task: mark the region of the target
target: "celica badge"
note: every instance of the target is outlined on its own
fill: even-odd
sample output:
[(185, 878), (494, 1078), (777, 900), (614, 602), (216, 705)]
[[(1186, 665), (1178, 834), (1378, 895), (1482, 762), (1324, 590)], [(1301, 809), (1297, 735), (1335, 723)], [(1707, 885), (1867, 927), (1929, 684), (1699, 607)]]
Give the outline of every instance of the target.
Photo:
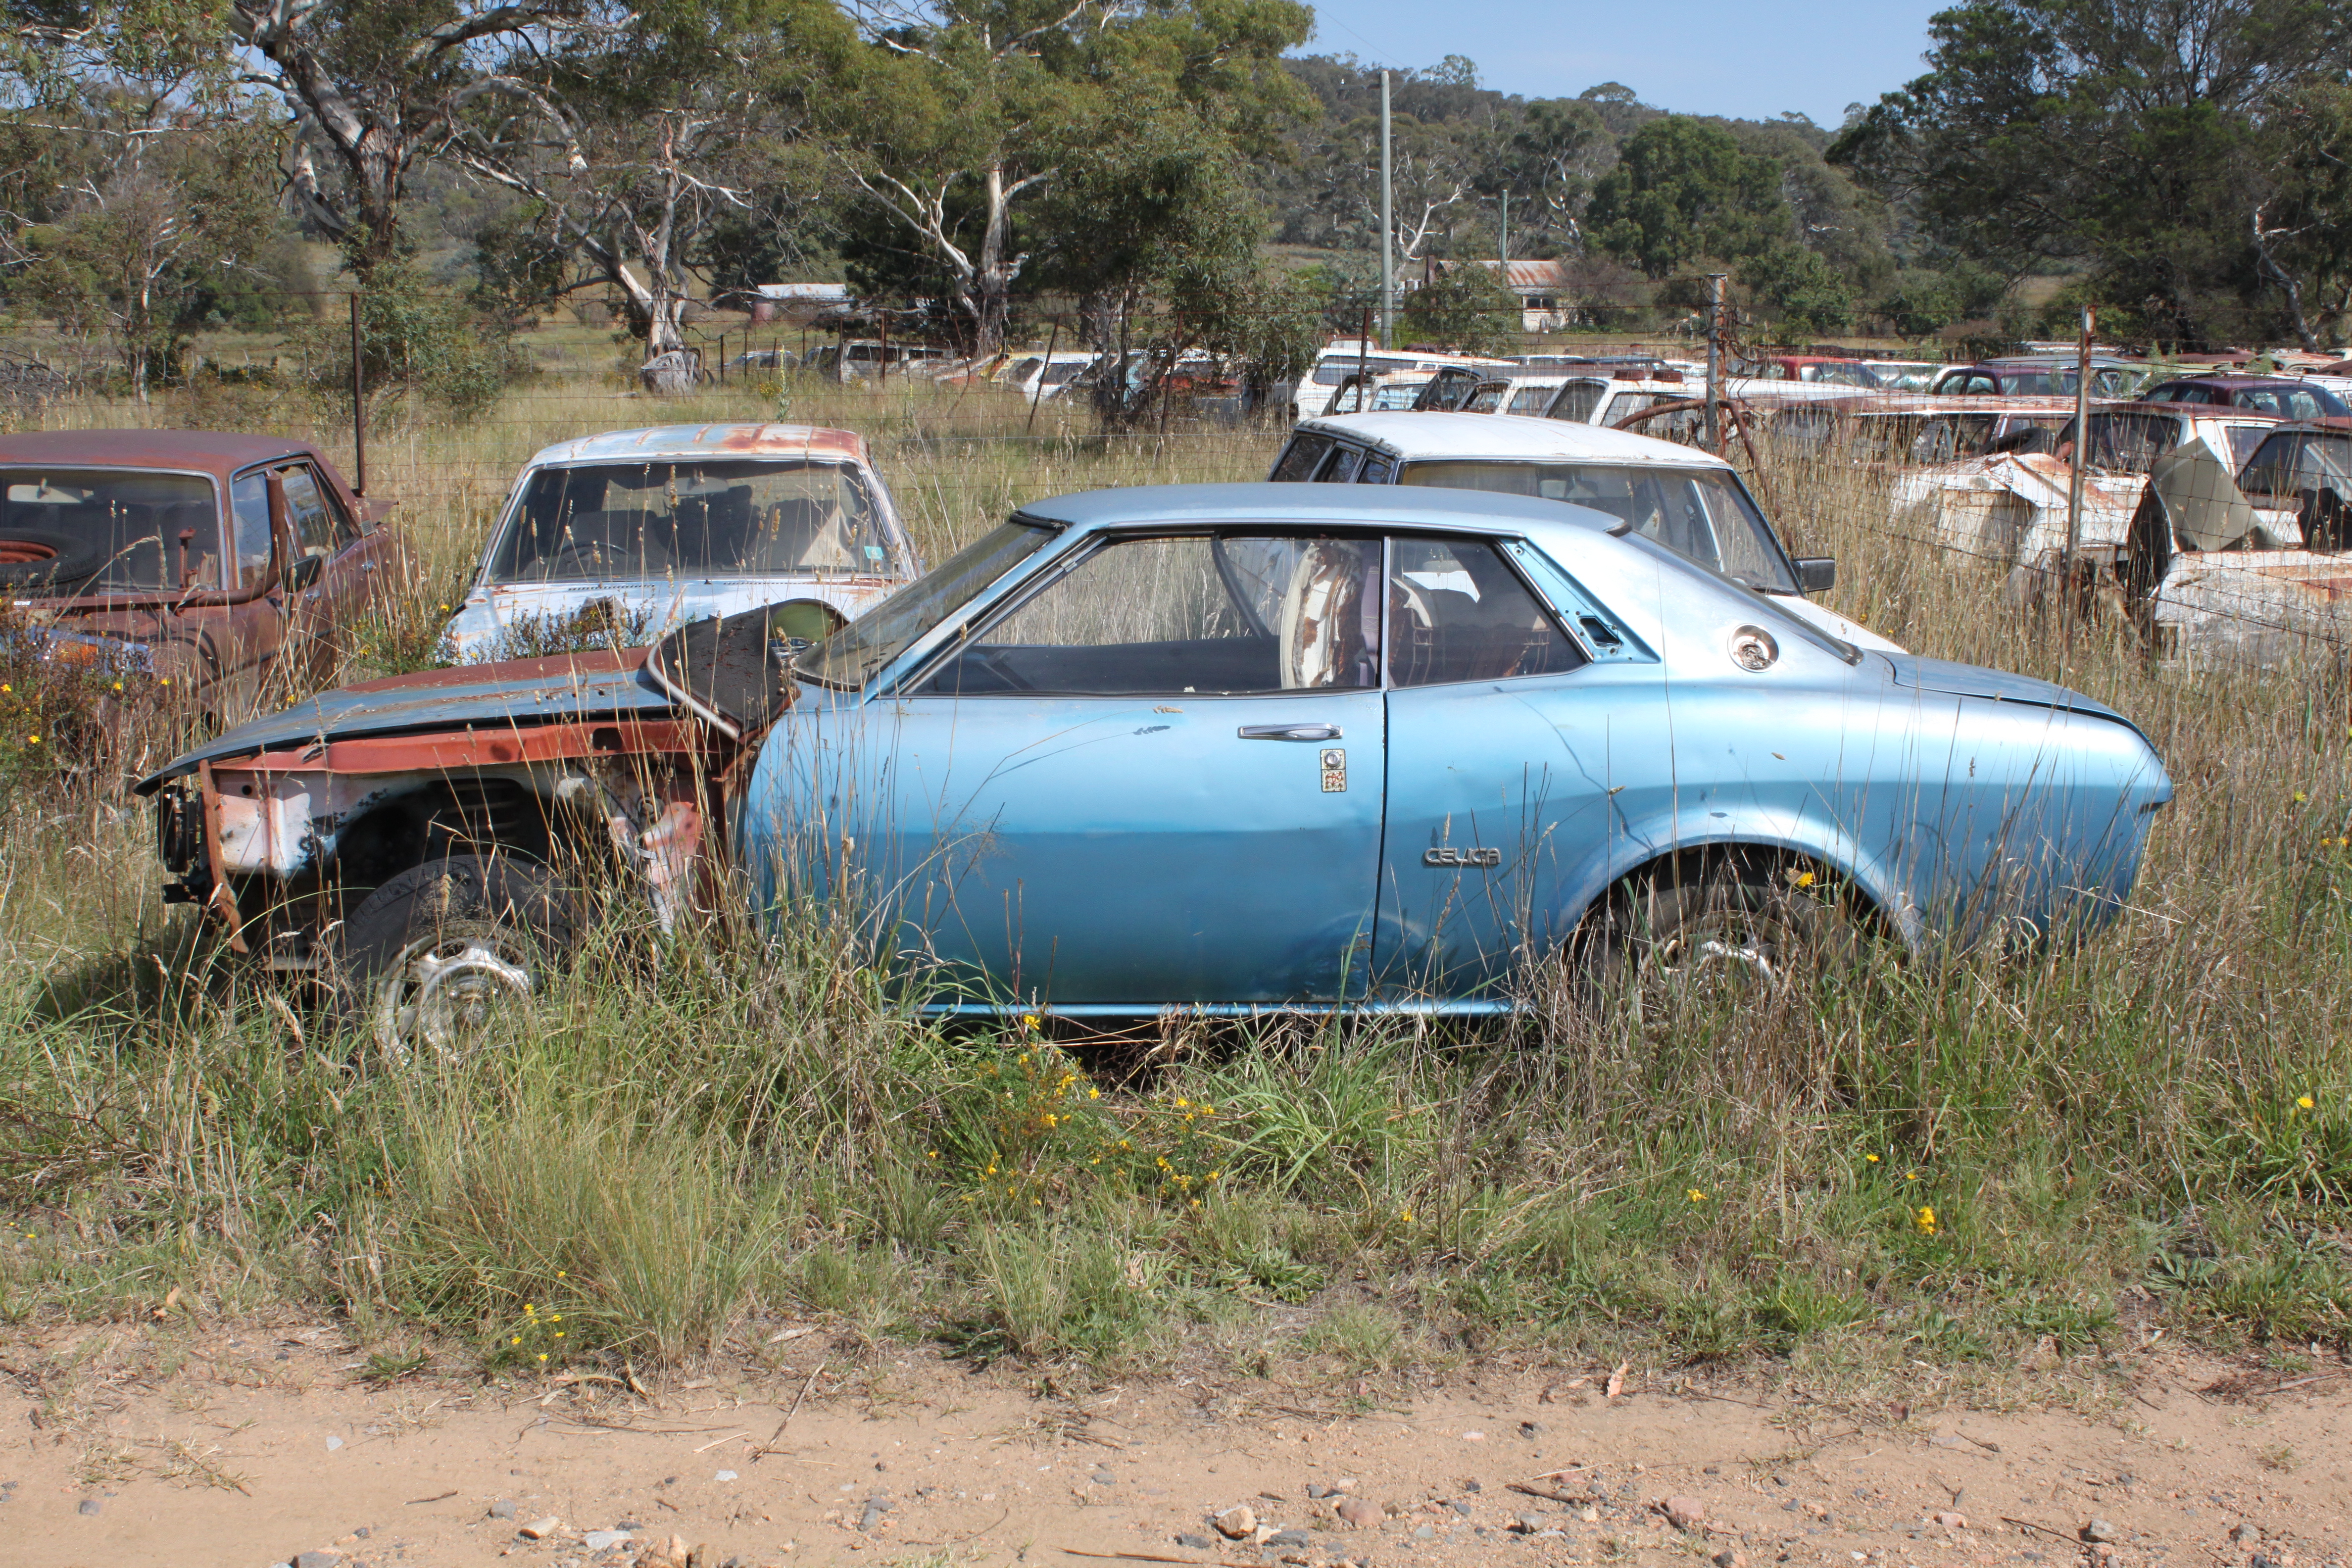
[(1423, 860), (1425, 867), (1492, 869), (1499, 867), (1502, 858), (1499, 848), (1485, 847), (1460, 848), (1447, 847), (1425, 850)]
[(1347, 773), (1346, 753), (1344, 748), (1326, 748), (1320, 752), (1321, 787), (1323, 793), (1344, 793), (1347, 788)]

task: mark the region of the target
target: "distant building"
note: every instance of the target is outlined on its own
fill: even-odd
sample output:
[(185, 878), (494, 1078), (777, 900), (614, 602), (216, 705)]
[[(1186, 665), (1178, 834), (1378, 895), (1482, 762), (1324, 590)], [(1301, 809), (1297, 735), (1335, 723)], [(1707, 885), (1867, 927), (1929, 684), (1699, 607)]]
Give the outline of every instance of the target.
[[(1569, 288), (1563, 264), (1556, 260), (1517, 260), (1505, 264), (1488, 260), (1476, 263), (1491, 273), (1503, 268), (1503, 281), (1519, 297), (1522, 315), (1521, 331), (1531, 333), (1563, 331), (1570, 323)], [(1433, 260), (1424, 261), (1423, 283), (1446, 269), (1463, 263)]]
[(804, 323), (829, 310), (841, 310), (855, 303), (847, 284), (834, 282), (762, 284), (744, 292), (753, 321), (769, 322), (781, 319)]

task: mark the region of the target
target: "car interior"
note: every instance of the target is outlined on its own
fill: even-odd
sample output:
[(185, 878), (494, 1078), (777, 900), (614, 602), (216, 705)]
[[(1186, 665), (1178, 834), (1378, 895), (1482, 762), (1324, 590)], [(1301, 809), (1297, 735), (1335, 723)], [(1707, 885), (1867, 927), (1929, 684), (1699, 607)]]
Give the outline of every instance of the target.
[(534, 477), (492, 569), (500, 582), (664, 576), (713, 573), (750, 574), (879, 572), (887, 561), (867, 496), (846, 466), (833, 464), (734, 462), (599, 466), (545, 469)]

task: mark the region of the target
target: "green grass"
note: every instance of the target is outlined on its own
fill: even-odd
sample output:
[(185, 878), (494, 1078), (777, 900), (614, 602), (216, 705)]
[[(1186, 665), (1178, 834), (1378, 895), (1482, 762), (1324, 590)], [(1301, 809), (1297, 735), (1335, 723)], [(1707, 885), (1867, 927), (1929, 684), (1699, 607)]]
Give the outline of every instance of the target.
[[(2004, 1367), (2039, 1351), (2081, 1357), (2160, 1327), (2220, 1346), (2352, 1342), (2352, 862), (2347, 683), (2325, 663), (2267, 674), (2150, 668), (2119, 631), (2021, 621), (1995, 581), (1885, 535), (1883, 479), (1784, 466), (1766, 477), (1792, 545), (1842, 558), (1839, 606), (1919, 650), (2063, 679), (2135, 717), (2179, 781), (2130, 914), (2081, 947), (1871, 967), (1851, 981), (1776, 1005), (1603, 1023), (1554, 1000), (1512, 1024), (1471, 1029), (1369, 1021), (1184, 1031), (1160, 1051), (927, 1026), (891, 1004), (830, 910), (810, 910), (772, 944), (612, 922), (572, 975), (538, 998), (508, 1047), (452, 1069), (396, 1075), (157, 901), (146, 818), (106, 794), (19, 787), (0, 845), (0, 1310), (16, 1322), (101, 1320), (152, 1310), (174, 1290), (209, 1314), (293, 1302), (347, 1314), (393, 1378), (419, 1353), (506, 1371), (658, 1364), (760, 1348), (776, 1318), (818, 1319), (864, 1345), (929, 1342), (978, 1360), (1148, 1370), (1195, 1354), (1369, 1376), (1472, 1354)], [(1260, 475), (1276, 438), (1263, 430), (1177, 432), (1108, 441), (982, 394), (790, 389), (792, 414), (861, 428), (933, 559), (1031, 497), (1095, 485)], [(415, 579), (345, 653), (348, 675), (419, 665), (515, 467), (541, 443), (596, 427), (772, 412), (773, 388), (660, 405), (618, 397), (591, 379), (541, 383), (466, 430), (393, 421), (370, 460), (417, 544)], [(278, 402), (245, 413), (308, 428)], [(222, 418), (220, 400), (156, 416)]]

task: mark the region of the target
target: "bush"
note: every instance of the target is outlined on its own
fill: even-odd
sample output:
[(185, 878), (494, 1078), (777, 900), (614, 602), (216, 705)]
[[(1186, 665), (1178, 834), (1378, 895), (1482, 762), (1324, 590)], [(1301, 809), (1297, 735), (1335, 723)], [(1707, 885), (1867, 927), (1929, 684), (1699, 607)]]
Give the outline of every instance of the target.
[(1516, 351), (1522, 336), (1520, 300), (1488, 268), (1474, 264), (1457, 264), (1406, 296), (1400, 317), (1406, 339), (1471, 354), (1501, 354)]

